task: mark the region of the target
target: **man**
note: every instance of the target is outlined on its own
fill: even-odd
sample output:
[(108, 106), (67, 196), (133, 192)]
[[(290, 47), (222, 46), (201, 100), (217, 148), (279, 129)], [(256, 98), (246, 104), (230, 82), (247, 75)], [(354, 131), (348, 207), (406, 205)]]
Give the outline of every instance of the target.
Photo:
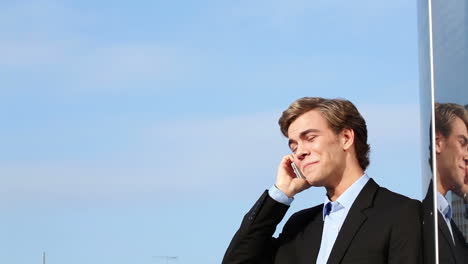
[[(382, 263), (421, 263), (420, 203), (380, 187), (364, 173), (369, 163), (368, 155), (370, 148), (367, 142), (367, 131), (365, 121), (352, 103), (346, 100), (306, 97), (293, 102), (283, 113), (279, 121), (281, 131), (289, 140), (289, 144), (292, 154), (284, 156), (279, 165), (275, 185), (263, 194), (253, 207), (245, 216), (240, 227), (230, 244), (224, 256), (223, 263), (343, 263), (375, 264)], [(272, 237), (278, 224), (284, 216), (295, 195), (312, 186), (323, 186), (326, 190), (326, 203), (295, 213), (287, 222), (278, 238)], [(291, 165), (293, 161), (305, 178), (297, 178)]]
[[(445, 197), (449, 190), (463, 198), (468, 192), (468, 177), (467, 173), (468, 153), (468, 112), (463, 106), (451, 103), (435, 103), (435, 130), (436, 178), (438, 218), (438, 235), (439, 263), (456, 264), (468, 263), (468, 246), (463, 235), (456, 225), (452, 218), (452, 209), (450, 204)], [(433, 232), (432, 209), (432, 184), (423, 202), (425, 225), (424, 229), (426, 233)], [(428, 263), (433, 262), (432, 245), (432, 235), (425, 239), (425, 255)]]

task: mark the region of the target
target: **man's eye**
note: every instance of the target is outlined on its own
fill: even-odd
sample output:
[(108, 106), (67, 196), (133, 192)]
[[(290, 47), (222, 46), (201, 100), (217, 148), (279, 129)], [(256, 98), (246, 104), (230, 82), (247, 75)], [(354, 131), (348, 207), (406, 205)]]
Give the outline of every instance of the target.
[(308, 137), (307, 139), (308, 141), (312, 141), (317, 137), (315, 136), (310, 136), (312, 137)]
[(468, 140), (461, 140), (460, 143), (462, 147), (464, 147), (468, 145)]
[(292, 144), (290, 145), (289, 146), (289, 147), (292, 153), (295, 153), (297, 149), (297, 144)]

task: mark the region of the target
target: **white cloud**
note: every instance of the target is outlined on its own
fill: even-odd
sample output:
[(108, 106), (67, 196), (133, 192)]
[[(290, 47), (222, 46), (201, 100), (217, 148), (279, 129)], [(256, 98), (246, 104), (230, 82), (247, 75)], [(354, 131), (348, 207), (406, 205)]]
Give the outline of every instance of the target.
[[(188, 68), (192, 67), (189, 56), (186, 51), (176, 48), (170, 44), (163, 44), (153, 41), (147, 41), (136, 39), (123, 39), (111, 42), (100, 40), (92, 35), (93, 24), (97, 24), (105, 18), (90, 15), (79, 9), (70, 7), (58, 1), (43, 0), (39, 1), (25, 1), (7, 4), (0, 4), (0, 56), (0, 70), (20, 74), (26, 72), (40, 75), (40, 82), (48, 81), (40, 87), (44, 92), (51, 91), (61, 93), (86, 91), (84, 92), (121, 90), (123, 86), (126, 90), (143, 89), (141, 84), (152, 85), (151, 89), (157, 89), (154, 84), (160, 81), (170, 81), (185, 76)], [(15, 86), (15, 90), (28, 90), (37, 89), (37, 85), (28, 86), (23, 84), (19, 87)], [(4, 84), (0, 89), (9, 89), (9, 85)], [(86, 32), (85, 28), (90, 28), (90, 32)], [(18, 83), (13, 79), (12, 84)]]
[(224, 192), (235, 186), (246, 180), (252, 183), (253, 188), (259, 184), (263, 186), (264, 172), (272, 174), (269, 178), (274, 179), (275, 165), (282, 150), (286, 150), (282, 143), (281, 136), (271, 115), (260, 115), (256, 116), (227, 118), (218, 120), (193, 120), (165, 123), (149, 129), (142, 128), (141, 152), (132, 152), (110, 161), (93, 160), (76, 162), (72, 161), (56, 163), (52, 162), (26, 162), (19, 164), (2, 164), (0, 174), (9, 176), (3, 180), (3, 189), (0, 194), (5, 199), (17, 200), (44, 197), (48, 199), (108, 199), (112, 200), (131, 199), (150, 193), (154, 197), (164, 197), (168, 195), (205, 194)]
[(70, 60), (71, 69), (69, 73), (79, 84), (77, 89), (106, 89), (106, 87), (113, 89), (120, 86), (123, 81), (126, 85), (132, 82), (137, 82), (136, 86), (126, 86), (131, 89), (138, 89), (139, 83), (151, 80), (155, 81), (176, 79), (176, 75), (180, 79), (185, 67), (182, 65), (188, 65), (188, 62), (184, 60), (177, 50), (155, 44), (129, 43), (127, 44), (92, 47), (86, 52), (82, 52), (82, 56), (75, 57), (73, 62)]
[(10, 68), (37, 67), (45, 66), (47, 65), (63, 63), (66, 58), (66, 48), (61, 44), (56, 43), (20, 41), (3, 41), (0, 45), (0, 56), (2, 59), (0, 62), (0, 68)]
[[(293, 80), (293, 85), (308, 83), (317, 80), (337, 80), (336, 75), (342, 70), (341, 76), (357, 65), (363, 59), (347, 58), (342, 55), (324, 54), (312, 56), (307, 55), (288, 61), (282, 60), (280, 53), (278, 63), (244, 60), (241, 64), (228, 54), (220, 56), (210, 45), (206, 50), (192, 49), (190, 42), (191, 38), (200, 44), (195, 32), (188, 33), (188, 38), (171, 43), (166, 39), (164, 43), (147, 40), (123, 38), (109, 42), (103, 42), (93, 35), (101, 33), (91, 30), (94, 24), (99, 24), (107, 18), (104, 13), (102, 18), (94, 14), (85, 14), (83, 10), (74, 9), (59, 1), (43, 0), (37, 2), (27, 1), (0, 7), (0, 29), (5, 32), (0, 38), (0, 71), (14, 69), (17, 74), (21, 75), (23, 70), (34, 73), (31, 82), (18, 82), (14, 79), (0, 88), (5, 89), (13, 86), (11, 94), (20, 90), (37, 89), (38, 86), (29, 83), (42, 83), (40, 87), (46, 93), (52, 90), (53, 93), (100, 93), (142, 90), (160, 91), (170, 86), (181, 90), (193, 87), (213, 89), (209, 82), (218, 78), (224, 80), (231, 77), (230, 73), (250, 77), (245, 83), (259, 80), (262, 84), (271, 80), (276, 83), (283, 82), (287, 85)], [(400, 1), (368, 1), (352, 2), (308, 1), (300, 0), (287, 2), (275, 0), (258, 2), (244, 1), (233, 3), (231, 7), (223, 7), (220, 13), (206, 13), (207, 17), (221, 16), (220, 23), (236, 23), (243, 19), (255, 18), (259, 23), (286, 24), (292, 31), (296, 27), (289, 27), (289, 21), (320, 27), (330, 32), (327, 22), (331, 19), (348, 26), (363, 13), (379, 16), (381, 12), (390, 12), (402, 5)], [(315, 17), (315, 14), (330, 14), (320, 23), (303, 23), (302, 17)], [(244, 69), (242, 64), (253, 69), (248, 73), (239, 70)], [(344, 23), (349, 15), (357, 16), (351, 21)], [(345, 67), (350, 59), (354, 62), (350, 67)], [(86, 34), (86, 27), (93, 33)], [(40, 76), (39, 80), (35, 80), (35, 75)], [(250, 20), (248, 25), (255, 25)], [(228, 46), (222, 48), (235, 49)]]
[[(191, 75), (195, 64), (185, 51), (153, 43), (126, 43), (102, 44), (77, 41), (9, 41), (0, 44), (0, 56), (2, 60), (0, 64), (0, 71), (32, 72), (41, 76), (41, 83), (45, 78), (49, 83), (40, 86), (43, 92), (52, 91), (57, 94), (96, 93), (120, 91), (136, 91), (144, 89), (158, 90), (162, 89), (158, 83), (162, 82), (179, 81)], [(15, 90), (37, 90), (36, 84), (30, 86), (23, 84)], [(2, 89), (7, 89), (10, 85), (3, 85)]]
[[(149, 128), (140, 127), (140, 146), (132, 148), (132, 153), (124, 153), (112, 160), (92, 160), (76, 162), (45, 162), (41, 163), (23, 162), (19, 164), (2, 164), (0, 173), (4, 176), (1, 193), (2, 199), (22, 200), (37, 197), (75, 199), (106, 199), (115, 200), (136, 199), (143, 196), (158, 197), (220, 194), (233, 195), (233, 190), (258, 193), (274, 181), (277, 165), (282, 155), (288, 154), (286, 143), (278, 128), (277, 121), (280, 111), (277, 112), (215, 119), (181, 120), (159, 123)], [(419, 113), (415, 106), (387, 105), (382, 106), (362, 105), (361, 110), (369, 126), (370, 140), (375, 152), (384, 152), (389, 149), (403, 149), (419, 140), (418, 122), (412, 119)], [(414, 157), (415, 167), (420, 165), (418, 157)]]
[(78, 26), (85, 26), (95, 21), (92, 17), (68, 6), (63, 1), (47, 0), (38, 0), (30, 1), (5, 1), (0, 4), (0, 30), (2, 33), (0, 40), (8, 40), (40, 42), (46, 40), (62, 40), (73, 39)]

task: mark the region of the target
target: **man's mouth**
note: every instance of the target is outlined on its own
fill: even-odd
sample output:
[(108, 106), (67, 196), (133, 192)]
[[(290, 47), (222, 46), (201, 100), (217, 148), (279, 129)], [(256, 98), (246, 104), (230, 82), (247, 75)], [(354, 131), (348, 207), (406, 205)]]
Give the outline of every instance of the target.
[(307, 167), (311, 166), (318, 163), (320, 161), (316, 161), (307, 163), (303, 166), (303, 170)]

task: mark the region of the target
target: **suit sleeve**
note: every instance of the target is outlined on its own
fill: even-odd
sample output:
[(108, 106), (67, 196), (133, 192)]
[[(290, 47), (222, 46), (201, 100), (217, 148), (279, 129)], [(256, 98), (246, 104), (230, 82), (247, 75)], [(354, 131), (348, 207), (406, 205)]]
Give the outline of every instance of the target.
[(407, 264), (422, 263), (422, 227), (421, 206), (419, 201), (413, 200), (409, 200), (403, 204), (401, 208), (398, 212), (397, 220), (394, 225), (391, 232), (390, 242), (388, 256), (388, 263), (395, 264)]
[(276, 229), (277, 225), (281, 222), (289, 207), (274, 200), (269, 196), (266, 190), (249, 212), (244, 217), (240, 227), (234, 236), (225, 254), (222, 262), (223, 264), (252, 263), (273, 263), (274, 256), (278, 247), (276, 239), (272, 237)]

